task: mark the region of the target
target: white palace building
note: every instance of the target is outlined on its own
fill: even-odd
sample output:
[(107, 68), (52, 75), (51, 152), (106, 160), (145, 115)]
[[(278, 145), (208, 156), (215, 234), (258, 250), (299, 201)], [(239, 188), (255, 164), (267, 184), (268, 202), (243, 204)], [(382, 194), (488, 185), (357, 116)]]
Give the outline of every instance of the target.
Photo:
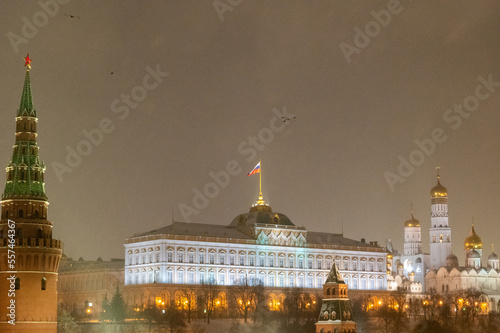
[(259, 282), (270, 288), (296, 287), (321, 289), (334, 261), (339, 268), (345, 282), (351, 290), (387, 290), (387, 251), (375, 242), (356, 241), (339, 234), (309, 231), (293, 224), (287, 216), (273, 211), (259, 194), (259, 200), (251, 207), (249, 212), (239, 215), (228, 225), (219, 225), (181, 222), (175, 222), (165, 227), (129, 237), (125, 243), (125, 285), (131, 287), (135, 285), (173, 287), (184, 285), (198, 285), (211, 281), (223, 286), (233, 285), (246, 278), (251, 283)]

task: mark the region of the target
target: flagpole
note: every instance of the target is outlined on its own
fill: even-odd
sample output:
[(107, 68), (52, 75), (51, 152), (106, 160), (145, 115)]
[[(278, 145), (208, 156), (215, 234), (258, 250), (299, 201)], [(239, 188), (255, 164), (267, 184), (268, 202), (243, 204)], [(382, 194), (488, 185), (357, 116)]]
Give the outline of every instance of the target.
[(262, 165), (260, 160), (259, 162), (260, 166), (259, 179), (259, 190), (260, 190), (259, 192), (262, 197), (262, 184), (261, 180), (262, 170)]

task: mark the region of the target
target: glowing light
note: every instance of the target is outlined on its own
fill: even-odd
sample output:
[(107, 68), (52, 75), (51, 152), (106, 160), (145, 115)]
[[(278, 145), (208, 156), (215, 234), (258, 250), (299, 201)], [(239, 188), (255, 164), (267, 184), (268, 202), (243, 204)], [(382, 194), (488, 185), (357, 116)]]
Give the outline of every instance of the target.
[(91, 309), (89, 308), (85, 311), (90, 314), (91, 313)]
[(93, 303), (89, 302), (89, 307), (92, 307), (93, 305)]

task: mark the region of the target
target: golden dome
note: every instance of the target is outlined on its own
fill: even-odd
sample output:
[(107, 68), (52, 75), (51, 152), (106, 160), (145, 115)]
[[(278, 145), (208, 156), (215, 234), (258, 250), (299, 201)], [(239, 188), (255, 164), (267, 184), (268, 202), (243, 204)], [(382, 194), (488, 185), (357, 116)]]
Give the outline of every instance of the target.
[(447, 189), (443, 186), (442, 186), (440, 182), (440, 178), (438, 175), (438, 180), (437, 185), (432, 188), (430, 192), (432, 198), (447, 197), (448, 191), (447, 193)]
[(420, 223), (419, 220), (415, 219), (412, 211), (411, 215), (411, 219), (407, 220), (405, 223), (405, 227), (420, 227)]
[(482, 239), (476, 234), (474, 229), (474, 225), (472, 225), (471, 231), (468, 237), (465, 239), (464, 244), (465, 249), (482, 249)]

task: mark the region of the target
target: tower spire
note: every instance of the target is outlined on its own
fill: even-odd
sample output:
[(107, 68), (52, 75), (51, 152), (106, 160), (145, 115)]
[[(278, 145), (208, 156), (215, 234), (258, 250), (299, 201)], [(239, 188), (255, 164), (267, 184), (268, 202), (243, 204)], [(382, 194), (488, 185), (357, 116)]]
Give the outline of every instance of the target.
[(33, 101), (31, 89), (30, 78), (29, 71), (30, 73), (32, 59), (31, 61), (29, 54), (24, 58), (25, 62), (26, 72), (21, 101), (19, 109), (17, 113), (18, 117), (25, 115), (36, 117), (36, 112), (33, 105)]
[(44, 173), (46, 169), (44, 164), (39, 158), (37, 142), (37, 127), (38, 121), (34, 107), (31, 89), (30, 78), (31, 60), (28, 55), (24, 58), (25, 62), (26, 72), (19, 110), (17, 111), (16, 122), (16, 137), (11, 160), (6, 169), (7, 173), (5, 187), (2, 199), (11, 199), (18, 198), (38, 200), (48, 200), (45, 194), (44, 181)]

